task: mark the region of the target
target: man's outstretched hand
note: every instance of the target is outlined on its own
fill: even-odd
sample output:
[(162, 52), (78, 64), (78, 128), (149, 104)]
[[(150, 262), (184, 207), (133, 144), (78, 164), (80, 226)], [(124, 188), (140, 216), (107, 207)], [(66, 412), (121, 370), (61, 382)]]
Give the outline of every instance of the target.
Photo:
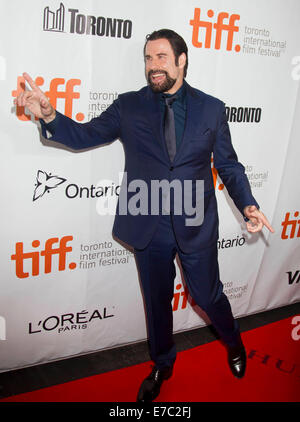
[(250, 205), (244, 208), (244, 215), (250, 220), (246, 223), (247, 229), (250, 233), (260, 232), (265, 225), (268, 228), (270, 232), (274, 233), (274, 230), (265, 216), (255, 205)]
[(47, 124), (55, 118), (56, 112), (54, 108), (51, 105), (48, 99), (42, 90), (37, 86), (33, 80), (27, 73), (23, 73), (23, 77), (28, 83), (31, 88), (31, 91), (25, 91), (20, 94), (14, 101), (15, 104), (26, 107), (29, 110), (37, 117), (43, 119)]

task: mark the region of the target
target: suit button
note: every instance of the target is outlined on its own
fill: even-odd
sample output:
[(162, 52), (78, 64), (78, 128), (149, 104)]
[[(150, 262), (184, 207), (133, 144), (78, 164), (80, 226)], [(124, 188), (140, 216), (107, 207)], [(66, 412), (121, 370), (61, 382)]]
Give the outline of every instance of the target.
[(172, 166), (168, 169), (171, 171), (173, 171), (174, 167)]

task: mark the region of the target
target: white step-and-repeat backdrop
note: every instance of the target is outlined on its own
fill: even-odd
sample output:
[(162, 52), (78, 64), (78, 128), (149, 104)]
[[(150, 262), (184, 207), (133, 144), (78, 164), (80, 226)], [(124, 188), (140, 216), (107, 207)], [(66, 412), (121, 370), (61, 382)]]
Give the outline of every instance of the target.
[[(47, 94), (56, 108), (78, 122), (87, 122), (107, 108), (120, 93), (139, 89), (145, 85), (143, 50), (145, 36), (155, 29), (171, 28), (183, 36), (189, 48), (189, 66), (187, 80), (189, 84), (225, 101), (234, 145), (240, 160), (244, 165), (255, 197), (275, 229), (275, 234), (248, 235), (243, 221), (224, 188), (212, 164), (220, 216), (219, 258), (223, 284), (236, 318), (300, 301), (300, 202), (299, 198), (300, 114), (299, 80), (300, 76), (300, 4), (298, 0), (223, 0), (153, 0), (149, 2), (141, 0), (62, 0), (11, 2), (0, 0), (0, 13), (1, 161), (1, 191), (0, 372), (12, 369), (143, 340), (147, 337), (144, 310), (134, 256), (111, 236), (113, 217), (102, 212), (116, 203), (124, 161), (124, 154), (121, 142), (82, 152), (75, 152), (41, 137), (39, 123), (25, 108), (14, 106), (13, 99), (26, 88), (22, 74), (26, 70)], [(205, 325), (209, 322), (189, 297), (178, 268), (174, 289), (173, 309), (175, 332)]]

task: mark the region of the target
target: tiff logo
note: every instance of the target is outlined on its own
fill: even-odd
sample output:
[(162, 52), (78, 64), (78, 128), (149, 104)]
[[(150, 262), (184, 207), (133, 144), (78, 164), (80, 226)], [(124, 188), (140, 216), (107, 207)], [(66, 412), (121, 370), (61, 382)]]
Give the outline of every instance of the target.
[(65, 32), (64, 31), (65, 7), (62, 3), (60, 3), (60, 7), (54, 12), (51, 11), (48, 6), (44, 8), (43, 29), (45, 31)]
[[(66, 267), (66, 255), (72, 251), (72, 246), (67, 246), (67, 243), (73, 240), (73, 236), (65, 236), (60, 239), (55, 237), (46, 240), (44, 250), (38, 251), (24, 252), (24, 246), (23, 242), (16, 242), (15, 253), (11, 256), (11, 260), (15, 262), (15, 270), (17, 278), (25, 278), (29, 277), (29, 271), (26, 271), (24, 267), (25, 261), (30, 260), (31, 262), (31, 275), (36, 276), (40, 274), (40, 256), (44, 257), (44, 273), (47, 274), (52, 272), (52, 259), (53, 255), (58, 255), (58, 271), (64, 271)], [(32, 243), (32, 247), (36, 249), (40, 246), (40, 241), (35, 239)], [(76, 268), (77, 264), (75, 262), (71, 262), (68, 267), (72, 270)], [(58, 248), (53, 246), (58, 243)]]
[(179, 309), (185, 309), (187, 306), (188, 301), (192, 305), (190, 306), (194, 306), (197, 304), (194, 300), (190, 295), (187, 288), (183, 283), (180, 283), (176, 285), (176, 291), (173, 296), (173, 300), (172, 309), (173, 311), (177, 311)]
[[(49, 91), (45, 92), (45, 95), (48, 97), (51, 104), (56, 110), (57, 106), (57, 99), (63, 99), (65, 103), (64, 113), (67, 117), (72, 118), (73, 104), (73, 100), (80, 98), (80, 92), (74, 92), (74, 86), (82, 84), (80, 79), (70, 79), (66, 81), (64, 78), (55, 78), (51, 80), (50, 85)], [(12, 91), (12, 96), (16, 97), (20, 94), (26, 90), (25, 81), (24, 76), (19, 76), (17, 79), (17, 89)], [(16, 114), (19, 120), (24, 121), (31, 121), (31, 115), (25, 113), (25, 107), (16, 105)], [(44, 78), (39, 76), (35, 80), (36, 86), (42, 86), (44, 83)], [(81, 121), (85, 118), (83, 113), (77, 113), (75, 117), (77, 121)], [(58, 87), (66, 85), (63, 90), (59, 90)], [(37, 118), (34, 119), (38, 120)]]
[(2, 316), (0, 316), (0, 340), (6, 340), (6, 322), (4, 317)]
[[(290, 238), (291, 239), (295, 237), (299, 238), (300, 236), (300, 218), (299, 220), (295, 219), (290, 219), (290, 212), (287, 212), (284, 220), (281, 224), (283, 227), (282, 231), (281, 236), (282, 239), (286, 239)], [(299, 212), (297, 210), (294, 214), (294, 218), (299, 216)], [(296, 235), (297, 224), (299, 225), (298, 230)], [(287, 229), (289, 228), (290, 230)]]
[[(233, 39), (234, 33), (239, 31), (239, 26), (235, 25), (235, 22), (240, 19), (240, 15), (236, 14), (232, 14), (230, 15), (226, 12), (222, 12), (218, 13), (217, 17), (217, 21), (214, 23), (200, 18), (201, 12), (201, 8), (194, 8), (194, 19), (190, 19), (190, 24), (193, 28), (192, 39), (192, 43), (194, 47), (199, 48), (203, 48), (203, 35), (204, 37), (204, 48), (211, 48), (211, 44), (213, 32), (215, 29), (215, 41), (214, 48), (218, 50), (221, 48), (221, 42), (224, 31), (227, 35), (227, 39), (226, 50), (231, 51), (233, 47)], [(207, 13), (208, 18), (212, 18), (214, 15), (214, 11), (210, 9)], [(239, 52), (241, 48), (237, 43), (234, 47), (235, 52)], [(225, 19), (228, 22), (224, 22)]]

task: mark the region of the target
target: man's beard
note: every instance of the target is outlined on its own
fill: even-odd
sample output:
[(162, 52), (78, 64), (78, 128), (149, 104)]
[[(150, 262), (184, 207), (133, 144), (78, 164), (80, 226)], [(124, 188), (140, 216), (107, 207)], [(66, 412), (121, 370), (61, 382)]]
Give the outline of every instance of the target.
[[(155, 91), (156, 93), (169, 91), (174, 85), (176, 83), (176, 79), (171, 78), (167, 72), (162, 70), (150, 70), (148, 73), (147, 79), (150, 86), (154, 93)], [(161, 73), (165, 74), (165, 79), (163, 83), (162, 84), (154, 83), (151, 78), (152, 74), (161, 74)]]

